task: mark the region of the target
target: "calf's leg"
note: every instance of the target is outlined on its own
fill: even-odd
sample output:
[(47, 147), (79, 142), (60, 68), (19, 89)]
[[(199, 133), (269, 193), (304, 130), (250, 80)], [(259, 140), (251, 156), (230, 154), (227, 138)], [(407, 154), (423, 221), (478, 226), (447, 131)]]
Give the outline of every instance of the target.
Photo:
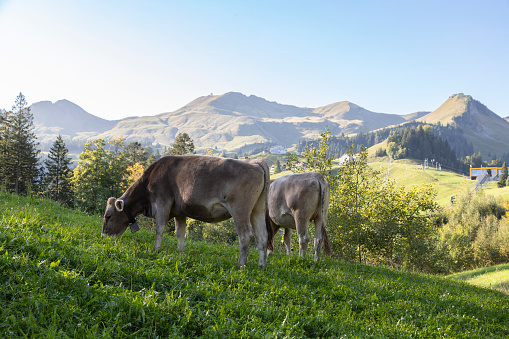
[(290, 228), (285, 228), (284, 231), (284, 242), (286, 250), (287, 255), (290, 255), (291, 253), (291, 239), (292, 229)]
[(308, 227), (308, 219), (301, 216), (295, 214), (296, 228), (299, 238), (299, 256), (304, 257), (306, 254), (308, 244), (309, 240)]
[(185, 243), (184, 238), (185, 240), (186, 226), (186, 218), (185, 216), (183, 217), (175, 217), (175, 231), (178, 241), (178, 247), (179, 251), (184, 252), (185, 250)]
[(323, 241), (322, 232), (323, 220), (324, 219), (319, 216), (314, 219), (315, 228), (314, 243), (315, 254), (314, 259), (315, 261), (319, 261), (320, 253)]

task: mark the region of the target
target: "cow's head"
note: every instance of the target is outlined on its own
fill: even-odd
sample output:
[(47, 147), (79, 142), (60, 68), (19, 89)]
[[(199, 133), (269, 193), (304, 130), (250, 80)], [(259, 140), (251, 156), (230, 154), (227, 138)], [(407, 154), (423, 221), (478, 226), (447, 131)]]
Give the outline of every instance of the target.
[(124, 202), (121, 198), (117, 199), (112, 197), (108, 199), (103, 220), (102, 235), (105, 235), (117, 237), (123, 234), (129, 224), (129, 219), (124, 211)]

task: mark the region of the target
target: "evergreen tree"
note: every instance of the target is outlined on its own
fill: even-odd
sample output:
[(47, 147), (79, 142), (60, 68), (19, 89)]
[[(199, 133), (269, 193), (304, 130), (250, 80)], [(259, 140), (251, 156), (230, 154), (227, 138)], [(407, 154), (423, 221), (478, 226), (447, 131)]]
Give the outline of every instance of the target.
[(281, 166), (280, 160), (278, 159), (277, 158), (273, 174), (276, 174), (281, 172), (282, 171)]
[(126, 159), (130, 165), (133, 165), (137, 163), (141, 164), (145, 164), (147, 161), (149, 152), (147, 148), (143, 147), (139, 142), (130, 142), (125, 148), (125, 155)]
[(72, 172), (70, 168), (72, 161), (68, 154), (68, 150), (60, 134), (59, 135), (50, 150), (48, 155), (48, 159), (44, 161), (47, 173), (44, 178), (44, 180), (46, 187), (46, 192), (51, 199), (70, 206), (72, 203), (72, 191), (70, 181), (72, 176)]
[(2, 182), (6, 190), (17, 193), (28, 193), (29, 187), (33, 187), (39, 174), (39, 161), (38, 156), (40, 151), (37, 148), (38, 144), (33, 129), (33, 118), (24, 96), (21, 92), (17, 97), (11, 111), (7, 112), (2, 112), (1, 117), (2, 118), (0, 130), (1, 135), (0, 146), (0, 174)]
[(193, 141), (189, 136), (187, 133), (178, 133), (176, 136), (175, 143), (171, 145), (171, 146), (168, 151), (167, 154), (172, 155), (183, 155), (191, 153), (193, 153), (195, 149)]
[(15, 165), (12, 159), (14, 152), (13, 132), (12, 127), (10, 123), (12, 116), (12, 111), (1, 110), (0, 113), (0, 184), (8, 191), (12, 191), (14, 187), (13, 184), (13, 173), (15, 173)]
[(505, 187), (508, 177), (508, 169), (505, 162), (504, 162), (501, 169), (501, 172), (498, 183), (497, 184), (498, 187)]

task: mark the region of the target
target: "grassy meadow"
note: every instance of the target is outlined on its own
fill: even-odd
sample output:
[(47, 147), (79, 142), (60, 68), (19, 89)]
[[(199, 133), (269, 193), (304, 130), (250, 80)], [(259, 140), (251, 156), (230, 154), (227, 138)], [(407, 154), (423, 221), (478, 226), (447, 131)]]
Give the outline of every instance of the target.
[(117, 240), (100, 236), (101, 218), (61, 207), (50, 201), (14, 196), (0, 191), (0, 337), (5, 338), (185, 338), (192, 337), (225, 338), (249, 337), (258, 338), (338, 337), (345, 338), (440, 338), (445, 337), (468, 338), (482, 337), (503, 338), (509, 336), (509, 296), (501, 292), (445, 278), (341, 262), (326, 257), (316, 264), (312, 259), (312, 252), (305, 258), (284, 255), (281, 248), (277, 246), (275, 255), (269, 258), (266, 271), (257, 267), (257, 252), (253, 247), (246, 268), (237, 269), (238, 247), (187, 241), (185, 254), (178, 252), (176, 238), (166, 233), (161, 251), (153, 252), (154, 232), (145, 229), (133, 234), (128, 231)]
[(486, 288), (490, 288), (498, 290), (503, 292), (509, 295), (509, 264), (502, 264), (500, 265), (492, 266), (464, 272), (462, 272), (450, 275), (448, 278), (458, 281), (462, 281), (467, 282), (474, 285)]

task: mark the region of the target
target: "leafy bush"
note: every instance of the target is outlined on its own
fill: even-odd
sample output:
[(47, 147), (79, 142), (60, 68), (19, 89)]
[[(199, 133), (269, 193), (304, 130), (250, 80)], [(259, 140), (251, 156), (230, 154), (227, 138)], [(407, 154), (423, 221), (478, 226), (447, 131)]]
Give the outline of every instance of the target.
[(455, 205), (442, 211), (444, 222), (439, 231), (439, 241), (438, 248), (441, 248), (443, 253), (447, 253), (445, 260), (448, 270), (453, 272), (507, 262), (509, 258), (509, 221), (505, 217), (506, 209), (502, 201), (486, 194), (482, 190), (474, 193), (467, 192), (457, 197)]

